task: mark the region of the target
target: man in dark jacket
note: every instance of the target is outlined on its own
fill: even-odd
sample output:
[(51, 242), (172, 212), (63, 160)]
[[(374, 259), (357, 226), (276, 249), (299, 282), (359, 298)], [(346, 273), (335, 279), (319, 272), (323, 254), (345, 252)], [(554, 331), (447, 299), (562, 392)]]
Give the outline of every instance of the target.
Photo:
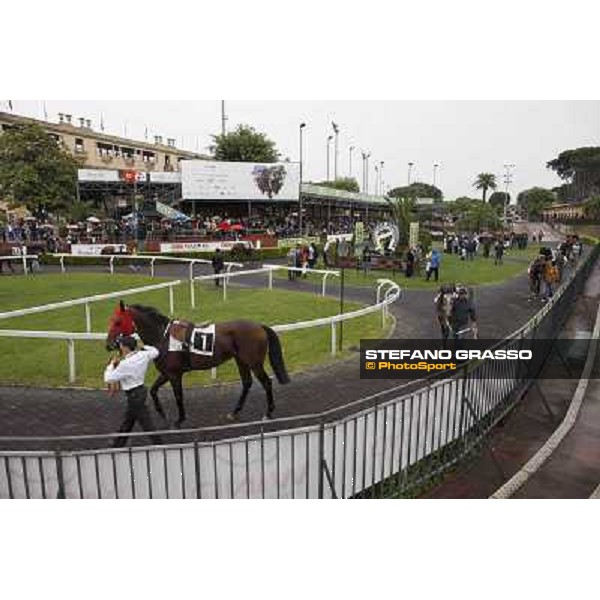
[(464, 287), (459, 287), (457, 291), (457, 296), (453, 302), (449, 318), (449, 322), (454, 339), (458, 339), (468, 331), (472, 331), (474, 339), (477, 339), (477, 324), (475, 308), (471, 300), (468, 295), (468, 290)]
[[(224, 267), (224, 261), (223, 256), (221, 251), (218, 247), (212, 260), (212, 264), (215, 275), (219, 275), (223, 271)], [(217, 287), (220, 285), (220, 278), (215, 278), (215, 283)]]

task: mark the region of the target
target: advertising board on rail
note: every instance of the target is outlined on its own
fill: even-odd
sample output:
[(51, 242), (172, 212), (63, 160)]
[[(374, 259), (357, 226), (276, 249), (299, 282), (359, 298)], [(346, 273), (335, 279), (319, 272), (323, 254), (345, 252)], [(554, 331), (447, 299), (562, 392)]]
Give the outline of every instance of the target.
[(277, 201), (298, 201), (300, 184), (299, 163), (266, 163), (189, 160), (181, 162), (182, 176), (182, 195), (185, 200), (214, 200)]

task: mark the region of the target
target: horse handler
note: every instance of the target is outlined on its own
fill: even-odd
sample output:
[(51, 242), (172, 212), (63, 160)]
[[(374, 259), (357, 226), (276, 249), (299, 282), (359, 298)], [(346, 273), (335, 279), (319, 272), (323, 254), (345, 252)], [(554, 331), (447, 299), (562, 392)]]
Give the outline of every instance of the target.
[[(131, 432), (136, 422), (139, 422), (144, 431), (155, 431), (154, 424), (146, 406), (147, 392), (144, 382), (149, 364), (159, 356), (159, 350), (149, 345), (137, 350), (137, 340), (131, 336), (124, 336), (119, 339), (119, 347), (121, 354), (121, 358), (111, 359), (105, 370), (104, 381), (108, 384), (112, 396), (115, 388), (110, 385), (119, 384), (125, 392), (127, 399), (127, 409), (118, 433), (127, 433)], [(127, 436), (123, 436), (115, 439), (113, 447), (122, 447), (126, 444)], [(160, 435), (150, 435), (151, 441), (155, 444), (162, 444)]]

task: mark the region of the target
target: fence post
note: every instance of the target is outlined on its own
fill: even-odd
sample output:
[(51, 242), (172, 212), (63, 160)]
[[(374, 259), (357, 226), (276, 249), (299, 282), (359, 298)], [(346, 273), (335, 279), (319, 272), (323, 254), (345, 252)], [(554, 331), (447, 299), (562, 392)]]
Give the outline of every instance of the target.
[(91, 310), (89, 302), (86, 302), (85, 305), (86, 330), (87, 333), (91, 333), (92, 329), (91, 324)]
[(223, 299), (224, 301), (227, 300), (227, 287), (228, 277), (224, 277), (222, 278), (223, 286)]
[(65, 273), (64, 256), (61, 256), (60, 259), (61, 272), (64, 273)]
[(191, 308), (195, 309), (195, 291), (194, 280), (190, 278), (190, 300)]
[(170, 316), (173, 316), (174, 312), (174, 300), (173, 285), (169, 286), (169, 298), (170, 312)]
[(24, 247), (22, 254), (23, 270), (25, 275), (28, 275), (27, 265), (26, 250)]
[(55, 451), (55, 460), (57, 475), (57, 481), (58, 485), (57, 494), (57, 499), (64, 499), (66, 498), (64, 482), (64, 477), (62, 461), (62, 456), (60, 451)]
[(336, 354), (337, 345), (336, 326), (336, 322), (332, 322), (331, 325), (331, 356), (335, 356)]
[(154, 278), (155, 276), (155, 258), (152, 258), (151, 261), (151, 277)]
[(76, 378), (75, 350), (75, 346), (74, 339), (68, 339), (68, 353), (69, 375), (69, 383), (74, 383)]
[(324, 423), (321, 421), (319, 429), (319, 465), (318, 492), (318, 499), (323, 499), (324, 493), (324, 471), (325, 467), (324, 446)]
[(324, 298), (326, 295), (326, 281), (328, 273), (323, 275), (322, 286), (322, 294), (321, 294)]
[(214, 367), (212, 368), (211, 369), (211, 379), (216, 379), (217, 377), (217, 369), (218, 368)]
[(268, 273), (268, 289), (271, 290), (273, 289), (273, 269), (270, 269)]
[(111, 256), (109, 260), (109, 264), (110, 270), (111, 275), (114, 274), (114, 256)]
[(189, 264), (189, 277), (190, 281), (193, 281), (194, 274), (193, 273), (194, 263), (193, 259)]

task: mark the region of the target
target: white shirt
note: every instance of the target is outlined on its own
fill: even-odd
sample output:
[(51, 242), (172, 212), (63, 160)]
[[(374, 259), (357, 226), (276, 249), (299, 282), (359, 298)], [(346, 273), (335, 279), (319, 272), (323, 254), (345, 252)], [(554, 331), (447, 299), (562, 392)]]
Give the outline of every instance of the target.
[(135, 388), (144, 384), (146, 372), (150, 363), (159, 356), (159, 351), (152, 346), (146, 346), (141, 350), (132, 352), (122, 359), (117, 367), (113, 367), (113, 363), (109, 363), (105, 369), (104, 378), (105, 383), (113, 383), (120, 382), (121, 388), (125, 391)]

